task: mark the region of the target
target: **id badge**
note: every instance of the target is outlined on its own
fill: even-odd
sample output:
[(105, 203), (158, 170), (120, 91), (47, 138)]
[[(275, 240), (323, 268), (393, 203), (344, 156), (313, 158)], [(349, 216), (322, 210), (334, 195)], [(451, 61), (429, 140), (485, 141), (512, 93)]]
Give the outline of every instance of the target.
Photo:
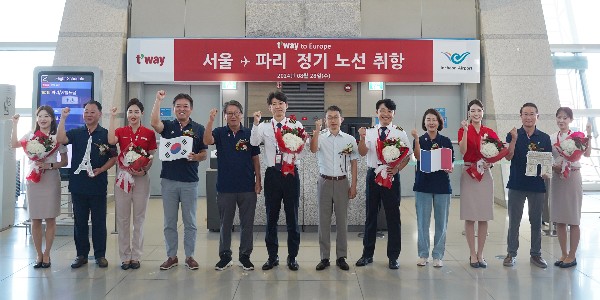
[(282, 162), (282, 154), (276, 154), (275, 158), (275, 162), (276, 166), (277, 164), (281, 164)]

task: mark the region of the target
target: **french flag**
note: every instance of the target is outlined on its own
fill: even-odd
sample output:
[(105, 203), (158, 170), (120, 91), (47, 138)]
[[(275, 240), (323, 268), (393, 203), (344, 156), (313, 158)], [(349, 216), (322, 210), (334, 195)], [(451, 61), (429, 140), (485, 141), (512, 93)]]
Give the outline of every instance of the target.
[(448, 170), (452, 169), (452, 150), (448, 148), (439, 148), (431, 151), (425, 150), (421, 150), (420, 155), (420, 171), (427, 173), (435, 172), (441, 170)]

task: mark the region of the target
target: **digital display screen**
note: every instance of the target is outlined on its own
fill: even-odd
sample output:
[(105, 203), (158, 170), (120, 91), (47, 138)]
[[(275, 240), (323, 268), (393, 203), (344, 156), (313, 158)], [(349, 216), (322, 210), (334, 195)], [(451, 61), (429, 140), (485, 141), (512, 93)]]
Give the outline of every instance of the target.
[[(47, 105), (53, 108), (57, 121), (60, 122), (62, 108), (66, 107), (70, 107), (70, 113), (65, 124), (65, 128), (67, 131), (84, 125), (83, 116), (84, 108), (84, 104), (93, 99), (94, 91), (94, 72), (72, 72), (50, 71), (40, 71), (37, 75), (38, 82), (37, 93), (37, 102), (38, 106)], [(68, 151), (67, 153), (69, 162), (65, 169), (70, 168), (71, 156), (71, 145), (67, 145)]]
[(59, 122), (62, 108), (66, 107), (70, 107), (70, 114), (65, 124), (65, 127), (67, 131), (84, 125), (83, 118), (84, 104), (93, 99), (94, 91), (93, 83), (95, 75), (91, 72), (66, 72), (42, 71), (38, 73), (38, 106), (47, 105), (53, 108), (58, 122)]

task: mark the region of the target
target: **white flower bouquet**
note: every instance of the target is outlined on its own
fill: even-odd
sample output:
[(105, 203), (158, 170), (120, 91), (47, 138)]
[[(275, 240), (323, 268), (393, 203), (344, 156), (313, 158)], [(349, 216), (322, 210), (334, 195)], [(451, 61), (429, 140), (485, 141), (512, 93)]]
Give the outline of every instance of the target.
[(295, 165), (296, 155), (300, 153), (303, 149), (308, 135), (303, 128), (298, 127), (296, 128), (292, 128), (286, 125), (276, 132), (275, 136), (279, 149), (283, 153), (282, 172), (284, 176), (288, 174), (295, 175), (294, 167)]
[(389, 176), (387, 172), (387, 168), (394, 168), (406, 158), (410, 152), (408, 146), (398, 138), (390, 138), (383, 141), (378, 140), (376, 148), (377, 156), (382, 165), (375, 169), (376, 176), (375, 181), (380, 185), (391, 189), (393, 180), (393, 177)]
[(20, 140), (20, 143), (29, 159), (32, 163), (30, 172), (26, 179), (36, 183), (40, 181), (44, 170), (39, 168), (34, 162), (43, 161), (47, 157), (52, 154), (58, 149), (59, 145), (53, 136), (45, 134), (39, 130), (34, 133), (27, 136)]

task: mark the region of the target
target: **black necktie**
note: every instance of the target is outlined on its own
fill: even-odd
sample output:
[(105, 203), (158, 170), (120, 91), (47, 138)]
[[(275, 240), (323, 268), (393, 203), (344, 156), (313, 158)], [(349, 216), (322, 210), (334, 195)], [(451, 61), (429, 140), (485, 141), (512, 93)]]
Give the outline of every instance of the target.
[(282, 128), (282, 124), (281, 123), (277, 123), (277, 126), (280, 130)]
[(379, 137), (379, 138), (381, 141), (385, 141), (386, 137), (386, 133), (387, 127), (380, 127), (381, 131)]

